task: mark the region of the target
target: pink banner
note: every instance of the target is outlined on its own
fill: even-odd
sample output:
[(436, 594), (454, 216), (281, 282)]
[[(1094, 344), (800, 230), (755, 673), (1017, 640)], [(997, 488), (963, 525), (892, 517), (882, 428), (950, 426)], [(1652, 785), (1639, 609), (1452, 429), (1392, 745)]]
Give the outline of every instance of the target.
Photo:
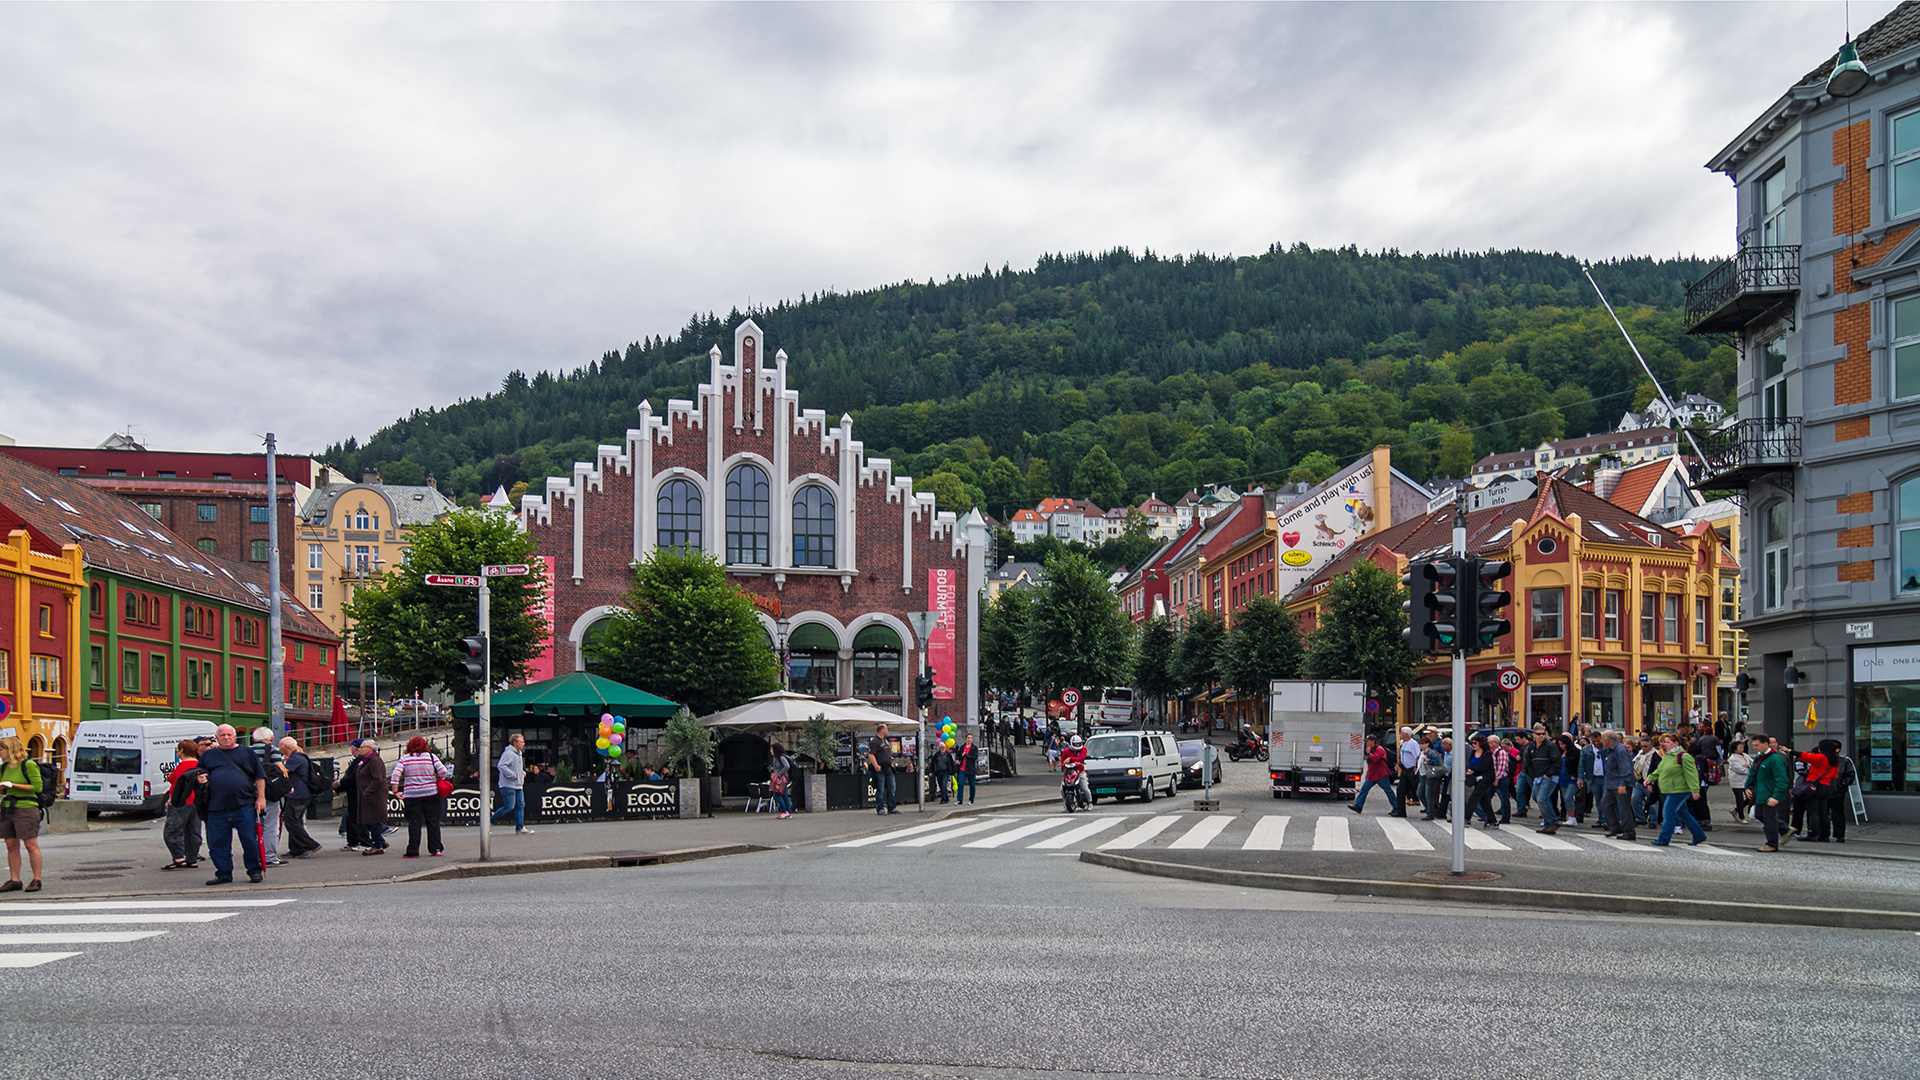
[(926, 653), (934, 671), (935, 698), (941, 700), (956, 699), (957, 674), (956, 669), (957, 591), (958, 573), (953, 570), (934, 569), (928, 571), (929, 610), (937, 616), (936, 624), (930, 632)]
[(530, 660), (528, 682), (535, 682), (553, 678), (555, 673), (554, 606), (554, 586), (556, 567), (556, 556), (539, 556), (544, 566), (546, 589), (542, 597), (533, 607), (532, 612), (538, 624), (545, 630), (547, 638), (545, 647)]

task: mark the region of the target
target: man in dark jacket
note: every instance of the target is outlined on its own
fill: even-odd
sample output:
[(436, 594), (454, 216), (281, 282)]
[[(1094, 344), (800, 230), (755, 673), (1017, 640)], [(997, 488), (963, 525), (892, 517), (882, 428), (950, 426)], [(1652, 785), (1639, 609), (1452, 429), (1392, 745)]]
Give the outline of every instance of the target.
[(306, 858), (321, 848), (321, 844), (312, 838), (305, 826), (305, 816), (310, 802), (318, 794), (308, 786), (309, 760), (295, 739), (289, 736), (279, 740), (278, 746), (285, 769), (292, 782), (291, 790), (282, 803), (282, 821), (288, 836), (288, 856), (295, 859)]
[(206, 885), (230, 884), (233, 879), (232, 838), (238, 832), (248, 879), (255, 884), (263, 880), (263, 867), (258, 831), (258, 815), (266, 808), (265, 777), (257, 757), (248, 749), (239, 745), (234, 726), (223, 724), (216, 729), (216, 745), (202, 751), (199, 803), (207, 812), (206, 844), (215, 867), (215, 875)]
[(1752, 738), (1755, 758), (1748, 775), (1747, 788), (1752, 792), (1754, 809), (1764, 829), (1766, 843), (1757, 850), (1767, 853), (1776, 852), (1787, 841), (1786, 822), (1791, 782), (1791, 770), (1769, 736), (1757, 735)]
[(1540, 812), (1542, 826), (1537, 832), (1550, 835), (1557, 831), (1560, 823), (1553, 809), (1553, 797), (1562, 763), (1562, 753), (1558, 745), (1549, 735), (1545, 727), (1540, 725), (1533, 732), (1533, 744), (1527, 749), (1525, 759), (1525, 773), (1529, 780), (1531, 792)]
[(954, 757), (952, 752), (944, 743), (935, 741), (933, 754), (929, 758), (928, 767), (939, 801), (943, 804), (949, 802), (953, 787), (951, 780), (954, 766)]

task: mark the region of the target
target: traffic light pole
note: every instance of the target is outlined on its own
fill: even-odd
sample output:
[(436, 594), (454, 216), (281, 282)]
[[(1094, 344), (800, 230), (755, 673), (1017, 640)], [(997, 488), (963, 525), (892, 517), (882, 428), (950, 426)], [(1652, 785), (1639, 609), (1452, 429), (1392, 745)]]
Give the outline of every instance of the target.
[(491, 691), (490, 592), (486, 578), (482, 576), (478, 591), (478, 631), (482, 641), (483, 667), (484, 676), (479, 697), (476, 726), (476, 753), (478, 761), (479, 843), (479, 860), (490, 861), (491, 843), (491, 789), (490, 724)]
[[(1454, 758), (1450, 779), (1453, 811), (1451, 855), (1451, 873), (1457, 876), (1465, 874), (1464, 840), (1467, 815), (1465, 777), (1465, 764), (1468, 758), (1466, 739), (1467, 694), (1466, 653), (1467, 641), (1457, 635), (1452, 653), (1451, 687)], [(1456, 495), (1452, 544), (1455, 556), (1462, 568), (1457, 578), (1465, 587), (1465, 580), (1472, 572), (1464, 566), (1468, 558), (1466, 505), (1463, 487)], [(1460, 620), (1472, 626), (1472, 617), (1462, 610)]]

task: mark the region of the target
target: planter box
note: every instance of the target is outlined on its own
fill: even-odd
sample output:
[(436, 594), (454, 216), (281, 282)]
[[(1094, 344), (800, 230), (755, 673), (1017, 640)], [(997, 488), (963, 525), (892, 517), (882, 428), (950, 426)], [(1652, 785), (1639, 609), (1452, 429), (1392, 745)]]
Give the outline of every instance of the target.
[(798, 808), (806, 812), (823, 812), (828, 806), (827, 782), (828, 774), (806, 773), (804, 777), (804, 784), (801, 789), (802, 799)]
[(679, 781), (678, 816), (683, 819), (699, 817), (701, 804), (700, 791), (701, 780), (697, 778), (684, 778)]

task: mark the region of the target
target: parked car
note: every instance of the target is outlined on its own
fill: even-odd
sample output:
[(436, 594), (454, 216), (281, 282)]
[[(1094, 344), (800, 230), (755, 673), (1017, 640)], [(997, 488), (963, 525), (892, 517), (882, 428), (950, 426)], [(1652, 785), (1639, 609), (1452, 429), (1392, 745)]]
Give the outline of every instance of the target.
[(1211, 782), (1216, 785), (1222, 782), (1222, 770), (1218, 748), (1201, 739), (1180, 740), (1178, 744), (1182, 766), (1180, 787), (1201, 787), (1205, 785), (1206, 771), (1211, 771)]

